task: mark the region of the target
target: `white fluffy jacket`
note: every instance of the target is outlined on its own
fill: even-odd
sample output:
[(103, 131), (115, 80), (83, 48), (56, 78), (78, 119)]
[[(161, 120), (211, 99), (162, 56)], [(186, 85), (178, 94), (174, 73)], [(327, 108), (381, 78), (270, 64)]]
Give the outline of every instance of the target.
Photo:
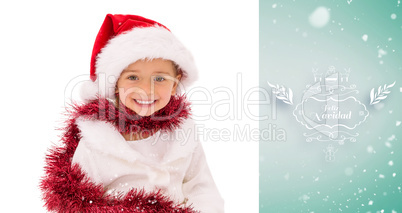
[(77, 163), (95, 183), (100, 183), (107, 189), (108, 193), (127, 192), (132, 188), (143, 189), (149, 192), (157, 190), (161, 190), (178, 203), (185, 203), (204, 213), (223, 213), (223, 201), (217, 189), (209, 170), (201, 143), (197, 139), (195, 124), (192, 119), (187, 119), (181, 126), (172, 132), (158, 132), (146, 139), (137, 141), (126, 141), (122, 135), (116, 130), (112, 124), (97, 120), (89, 120), (77, 119), (77, 124), (82, 137), (74, 154), (73, 163)]

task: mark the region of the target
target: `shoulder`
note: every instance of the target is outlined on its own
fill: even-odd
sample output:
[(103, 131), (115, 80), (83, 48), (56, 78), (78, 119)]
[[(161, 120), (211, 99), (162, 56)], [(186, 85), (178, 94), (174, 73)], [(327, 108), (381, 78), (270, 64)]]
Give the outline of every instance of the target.
[(182, 125), (177, 129), (195, 129), (197, 128), (197, 124), (195, 120), (194, 122), (194, 119), (190, 118), (187, 118), (187, 119), (183, 121)]
[(92, 138), (93, 137), (97, 138), (100, 137), (115, 137), (120, 135), (117, 134), (116, 128), (111, 124), (107, 122), (99, 120), (93, 119), (86, 119), (82, 117), (78, 117), (75, 122), (81, 132), (82, 137), (88, 137)]
[(81, 138), (80, 143), (85, 143), (88, 148), (101, 151), (108, 150), (114, 150), (121, 146), (121, 141), (124, 139), (120, 133), (116, 129), (113, 125), (108, 122), (95, 119), (87, 119), (80, 117), (76, 119), (76, 124), (80, 132)]
[(181, 125), (172, 132), (172, 134), (177, 135), (185, 135), (192, 141), (188, 141), (188, 142), (197, 143), (199, 142), (198, 135), (197, 133), (201, 127), (200, 126), (198, 123), (191, 118), (186, 118)]

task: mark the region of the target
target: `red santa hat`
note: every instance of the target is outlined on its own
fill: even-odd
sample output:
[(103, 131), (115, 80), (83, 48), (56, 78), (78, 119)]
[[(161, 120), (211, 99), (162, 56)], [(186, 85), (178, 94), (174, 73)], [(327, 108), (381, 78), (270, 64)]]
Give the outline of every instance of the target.
[(178, 66), (182, 73), (181, 85), (185, 88), (196, 80), (198, 72), (193, 58), (191, 54), (184, 46), (170, 31), (167, 27), (155, 21), (140, 16), (132, 15), (117, 15), (107, 14), (105, 19), (96, 38), (92, 54), (90, 72), (90, 77), (92, 81), (85, 82), (81, 88), (81, 98), (86, 101), (95, 99), (98, 97), (115, 99), (115, 85), (122, 71), (128, 66), (138, 60), (145, 59), (153, 59), (160, 58), (173, 61)]

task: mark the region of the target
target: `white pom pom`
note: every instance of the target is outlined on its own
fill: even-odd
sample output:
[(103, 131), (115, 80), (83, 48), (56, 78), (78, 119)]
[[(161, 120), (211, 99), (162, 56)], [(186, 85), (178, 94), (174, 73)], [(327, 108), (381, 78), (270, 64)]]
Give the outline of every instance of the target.
[(97, 94), (98, 96), (99, 90), (98, 84), (97, 82), (87, 81), (83, 83), (82, 84), (80, 90), (80, 96), (83, 101), (88, 102), (92, 100), (98, 99), (97, 98)]

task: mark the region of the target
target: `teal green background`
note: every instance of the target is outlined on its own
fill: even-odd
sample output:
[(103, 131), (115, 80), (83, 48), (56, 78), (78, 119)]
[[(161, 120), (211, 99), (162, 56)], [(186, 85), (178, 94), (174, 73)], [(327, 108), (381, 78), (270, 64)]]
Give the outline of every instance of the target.
[[(271, 138), (261, 137), (260, 144), (260, 212), (402, 212), (402, 124), (397, 125), (402, 118), (402, 5), (396, 0), (352, 0), (349, 5), (347, 0), (338, 1), (332, 0), (312, 1), (290, 0), (268, 1), (260, 0), (259, 10), (260, 14), (260, 87), (269, 92), (272, 90), (267, 83), (279, 84), (292, 89), (294, 93), (294, 105), (285, 104), (279, 100), (273, 101), (272, 96), (261, 95), (260, 114), (269, 118), (260, 121), (260, 130), (266, 130), (270, 127)], [(359, 134), (354, 143), (348, 141), (341, 145), (334, 142), (325, 142), (315, 141), (308, 143), (303, 135), (306, 130), (295, 118), (292, 114), (296, 104), (300, 103), (306, 85), (314, 83), (312, 68), (325, 72), (331, 65), (341, 72), (345, 67), (351, 70), (349, 82), (355, 84), (359, 93), (354, 96), (365, 104), (370, 114), (366, 121), (354, 130)], [(330, 20), (327, 25), (321, 28), (315, 28), (309, 24), (309, 15), (319, 6), (327, 7), (330, 13)], [(395, 81), (395, 85), (386, 99), (375, 105), (370, 105), (370, 90), (385, 84), (390, 85)], [(336, 147), (335, 160), (331, 162), (326, 162), (324, 150), (330, 144)], [(379, 58), (378, 54), (380, 49), (388, 53)], [(277, 137), (284, 131), (286, 138)], [(368, 37), (366, 42), (362, 38), (365, 33)], [(396, 14), (396, 19), (391, 19), (391, 14)]]

